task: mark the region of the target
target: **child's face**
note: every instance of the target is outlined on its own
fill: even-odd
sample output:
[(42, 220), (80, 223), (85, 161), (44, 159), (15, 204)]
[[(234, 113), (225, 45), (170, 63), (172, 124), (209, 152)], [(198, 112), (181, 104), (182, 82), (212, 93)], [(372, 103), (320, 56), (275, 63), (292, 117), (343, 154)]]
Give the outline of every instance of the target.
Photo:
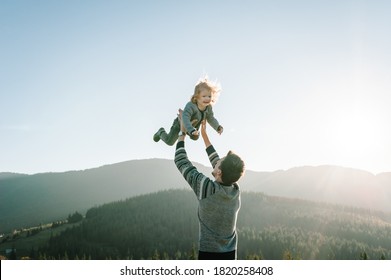
[(199, 93), (197, 99), (197, 104), (200, 106), (204, 107), (208, 106), (211, 102), (212, 100), (212, 96), (210, 90), (206, 89), (202, 89)]

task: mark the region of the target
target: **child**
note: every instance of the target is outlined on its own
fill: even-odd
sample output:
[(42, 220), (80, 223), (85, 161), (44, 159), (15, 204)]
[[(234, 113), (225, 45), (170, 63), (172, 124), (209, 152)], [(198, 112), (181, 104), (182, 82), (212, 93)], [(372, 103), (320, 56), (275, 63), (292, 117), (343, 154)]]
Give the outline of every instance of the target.
[[(191, 97), (191, 101), (187, 103), (182, 114), (183, 122), (187, 133), (191, 139), (196, 140), (199, 138), (199, 129), (202, 121), (206, 119), (213, 129), (214, 128), (220, 135), (223, 131), (223, 128), (214, 116), (212, 106), (215, 102), (220, 91), (220, 87), (216, 84), (209, 81), (207, 77), (205, 77), (198, 82), (195, 87), (193, 96)], [(164, 128), (160, 128), (153, 136), (154, 141), (157, 142), (160, 140), (171, 146), (175, 143), (178, 138), (178, 135), (180, 131), (180, 122), (176, 117), (172, 125), (169, 133), (167, 134)]]

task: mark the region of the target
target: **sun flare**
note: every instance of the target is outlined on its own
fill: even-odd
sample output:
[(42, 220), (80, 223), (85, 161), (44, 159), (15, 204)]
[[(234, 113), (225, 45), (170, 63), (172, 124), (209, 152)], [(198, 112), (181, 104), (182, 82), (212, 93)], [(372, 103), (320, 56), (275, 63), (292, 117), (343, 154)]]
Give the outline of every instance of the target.
[(335, 155), (337, 155), (345, 164), (353, 166), (367, 166), (373, 162), (374, 160), (384, 148), (387, 140), (384, 121), (377, 116), (374, 112), (370, 113), (362, 110), (351, 110), (335, 116), (335, 118), (330, 121), (331, 126), (329, 130), (329, 144)]

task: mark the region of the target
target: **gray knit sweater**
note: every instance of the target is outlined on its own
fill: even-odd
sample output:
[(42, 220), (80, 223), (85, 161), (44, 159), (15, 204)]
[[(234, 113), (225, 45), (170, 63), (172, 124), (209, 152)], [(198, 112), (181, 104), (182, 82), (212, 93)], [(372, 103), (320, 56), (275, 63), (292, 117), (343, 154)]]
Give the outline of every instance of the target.
[[(239, 187), (236, 183), (230, 186), (225, 186), (215, 181), (213, 181), (203, 174), (199, 172), (188, 159), (184, 145), (184, 141), (179, 141), (176, 146), (175, 163), (177, 167), (196, 194), (199, 201), (198, 214), (200, 231), (199, 238), (199, 250), (206, 252), (214, 252), (218, 253), (229, 252), (237, 249), (237, 242), (236, 225), (237, 217), (240, 207), (240, 192)], [(213, 168), (219, 159), (219, 157), (213, 146), (209, 146), (206, 150)]]
[[(189, 135), (194, 131), (199, 129), (202, 120), (206, 118), (207, 122), (212, 126), (210, 127), (214, 128), (217, 132), (220, 126), (220, 125), (216, 118), (214, 116), (213, 110), (211, 105), (208, 105), (204, 111), (201, 111), (196, 104), (192, 102), (188, 102), (185, 107), (182, 116), (183, 122), (186, 129)], [(192, 122), (195, 121), (194, 125)]]

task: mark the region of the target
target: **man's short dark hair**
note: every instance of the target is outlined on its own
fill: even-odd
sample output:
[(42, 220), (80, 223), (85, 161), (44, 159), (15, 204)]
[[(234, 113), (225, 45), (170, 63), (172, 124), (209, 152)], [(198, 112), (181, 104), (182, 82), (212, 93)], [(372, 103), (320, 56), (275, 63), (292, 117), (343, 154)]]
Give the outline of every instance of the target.
[(227, 155), (222, 161), (220, 167), (221, 172), (222, 170), (222, 180), (225, 186), (226, 185), (231, 185), (239, 180), (240, 178), (243, 174), (245, 170), (245, 165), (242, 159), (237, 155), (231, 151), (229, 151)]

